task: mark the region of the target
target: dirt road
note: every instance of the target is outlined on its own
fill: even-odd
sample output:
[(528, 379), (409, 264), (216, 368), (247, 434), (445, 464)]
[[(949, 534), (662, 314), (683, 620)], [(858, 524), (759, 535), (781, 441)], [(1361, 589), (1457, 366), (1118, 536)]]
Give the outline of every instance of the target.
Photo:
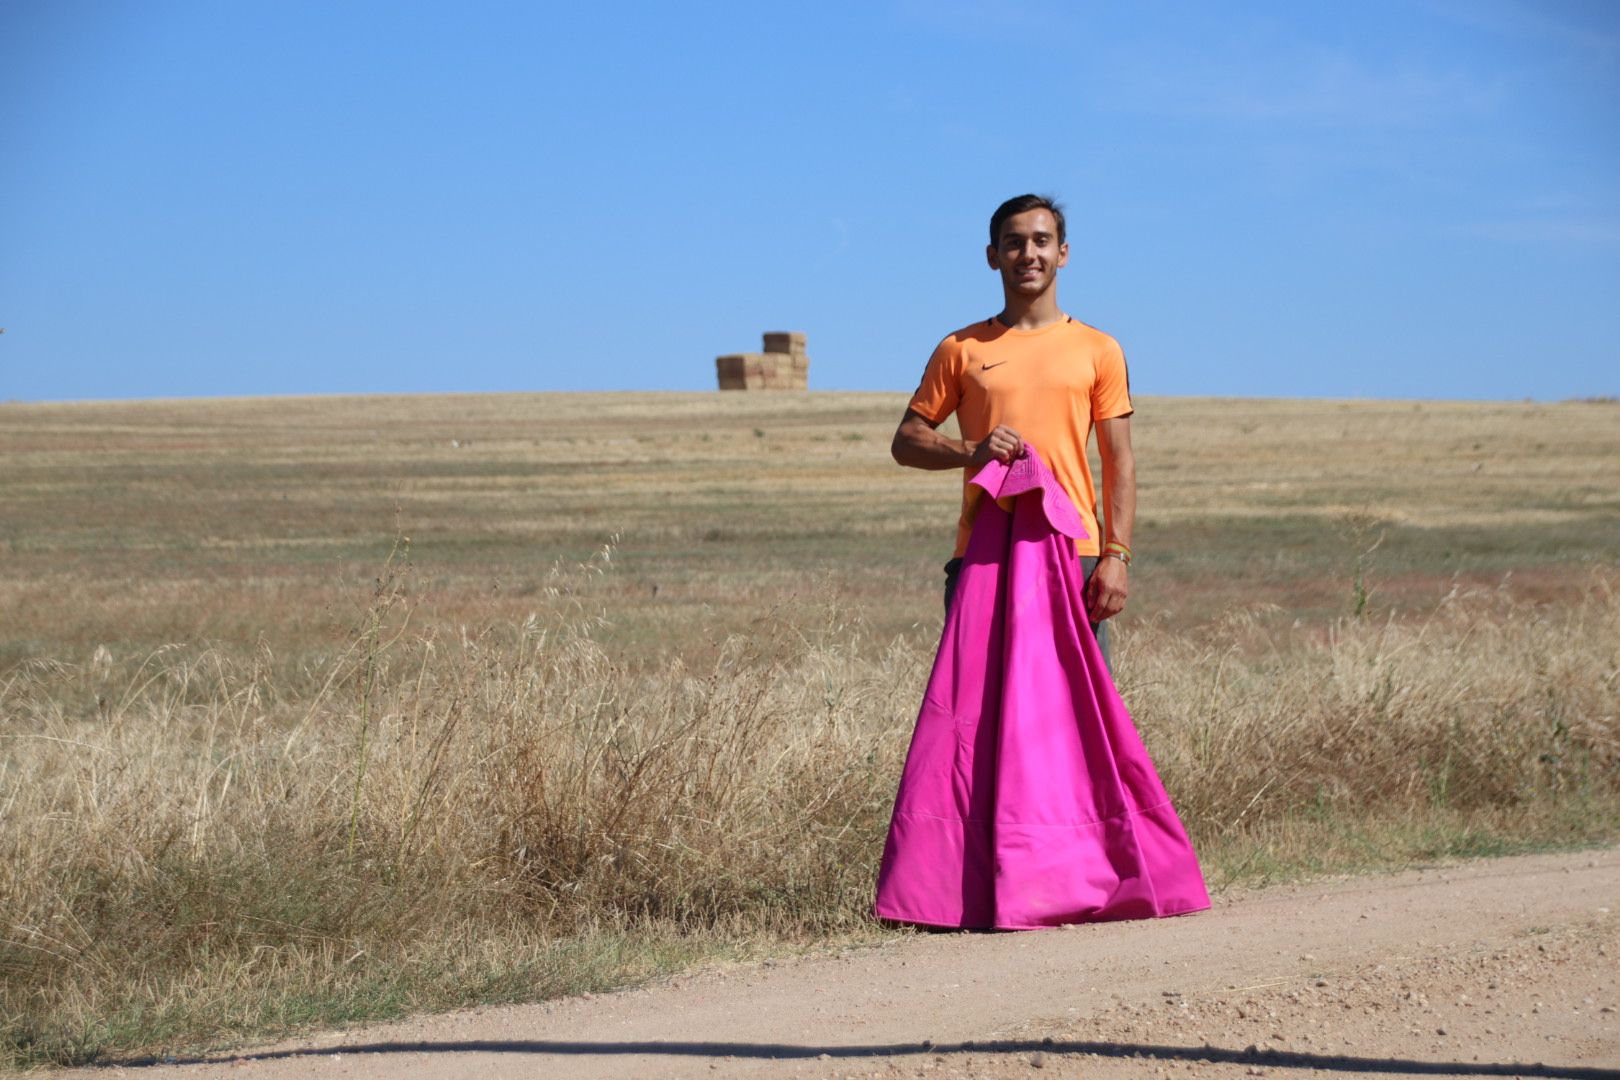
[(918, 935), (875, 948), (698, 974), (636, 991), (529, 1006), (479, 1010), (291, 1042), (240, 1059), (117, 1071), (157, 1078), (262, 1077), (1030, 1077), (1468, 1075), (1620, 1077), (1620, 849), (1524, 857), (1418, 870), (1393, 876), (1284, 887), (1220, 898), (1211, 912), (1176, 919), (1014, 934)]

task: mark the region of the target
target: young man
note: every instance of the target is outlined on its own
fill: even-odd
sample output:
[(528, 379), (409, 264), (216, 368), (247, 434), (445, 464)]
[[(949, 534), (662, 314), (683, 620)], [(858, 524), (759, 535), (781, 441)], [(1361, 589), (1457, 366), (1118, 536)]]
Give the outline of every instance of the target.
[[(1062, 209), (1049, 198), (1025, 194), (1004, 202), (991, 217), (987, 262), (1000, 274), (1005, 304), (998, 315), (949, 334), (935, 350), (892, 442), (892, 454), (900, 465), (924, 469), (964, 469), (964, 492), (954, 556), (946, 565), (946, 608), (951, 600), (982, 490), (968, 482), (989, 460), (1012, 461), (1027, 439), (1038, 451), (1080, 513), (1090, 539), (1076, 542), (1087, 576), (1085, 601), (1106, 660), (1109, 650), (1106, 621), (1125, 607), (1135, 506), (1135, 476), (1129, 422), (1132, 411), (1124, 355), (1114, 338), (1065, 314), (1057, 304), (1057, 274), (1069, 255)], [(1097, 502), (1086, 454), (1087, 442), (1095, 426), (1100, 451), (1107, 536), (1099, 536)], [(934, 429), (955, 411), (963, 438), (949, 439)]]

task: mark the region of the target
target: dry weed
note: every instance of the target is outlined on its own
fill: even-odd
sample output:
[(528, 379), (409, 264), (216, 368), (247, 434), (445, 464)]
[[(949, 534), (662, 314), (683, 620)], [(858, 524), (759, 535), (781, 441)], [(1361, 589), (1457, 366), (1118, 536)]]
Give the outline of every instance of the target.
[(1126, 635), (1120, 677), (1137, 720), (1194, 832), (1213, 841), (1260, 820), (1304, 813), (1320, 816), (1397, 815), (1523, 807), (1558, 798), (1612, 797), (1620, 786), (1620, 604), (1611, 577), (1597, 574), (1581, 600), (1565, 608), (1515, 602), (1506, 591), (1453, 590), (1425, 618), (1339, 619), (1324, 631), (1295, 624), (1279, 633), (1260, 612), (1227, 617), (1202, 635), (1169, 634), (1149, 626)]
[[(269, 657), (234, 662), (212, 652), (161, 651), (122, 683), (107, 664), (28, 663), (0, 684), (4, 771), (0, 775), (0, 990), (10, 1054), (17, 1060), (77, 1060), (120, 1047), (472, 1000), (550, 993), (657, 967), (625, 942), (732, 939), (859, 928), (929, 652), (915, 636), (876, 649), (828, 610), (814, 633), (808, 612), (758, 623), (754, 634), (721, 642), (710, 667), (626, 664), (595, 639), (598, 563), (553, 577), (526, 622), (445, 636), (413, 632), (397, 577), (385, 572), (347, 652), (333, 658), (307, 698), (277, 691)], [(1198, 843), (1214, 848), (1305, 814), (1327, 821), (1436, 812), (1533, 813), (1563, 799), (1610, 808), (1590, 829), (1611, 832), (1619, 769), (1620, 601), (1601, 579), (1574, 608), (1536, 608), (1493, 594), (1455, 594), (1422, 621), (1342, 620), (1330, 634), (1269, 630), (1263, 616), (1228, 618), (1197, 641), (1144, 628), (1122, 644), (1122, 680), (1150, 748)]]

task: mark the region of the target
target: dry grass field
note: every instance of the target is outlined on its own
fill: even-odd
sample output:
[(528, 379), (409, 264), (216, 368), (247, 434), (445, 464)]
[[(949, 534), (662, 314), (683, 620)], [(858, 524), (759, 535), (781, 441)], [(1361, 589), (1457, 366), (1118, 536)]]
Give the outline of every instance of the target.
[[(162, 644), (203, 641), (244, 649), (265, 638), (280, 652), (316, 648), (347, 623), (360, 585), (374, 577), (398, 536), (410, 536), (415, 591), (444, 625), (523, 617), (554, 562), (580, 562), (618, 535), (610, 596), (615, 638), (656, 651), (692, 648), (694, 630), (733, 631), (785, 603), (832, 598), (886, 636), (937, 616), (938, 567), (948, 553), (958, 479), (896, 469), (886, 447), (904, 399), (897, 395), (560, 394), (0, 406), (0, 671), (26, 658), (81, 659), (104, 643), (118, 660)], [(1147, 400), (1135, 420), (1142, 498), (1133, 615), (1194, 627), (1220, 613), (1267, 603), (1316, 620), (1345, 612), (1357, 563), (1369, 547), (1379, 612), (1426, 607), (1456, 584), (1493, 587), (1509, 574), (1523, 599), (1568, 600), (1620, 552), (1620, 407), (1603, 405)]]
[[(886, 454), (901, 395), (778, 393), (459, 396), (0, 406), (0, 1061), (80, 1061), (473, 1001), (512, 1000), (618, 984), (699, 959), (886, 933), (864, 918), (884, 823), (940, 619), (939, 570), (951, 540), (959, 477), (899, 470)], [(1130, 609), (1118, 625), (1118, 680), (1217, 885), (1614, 837), (1620, 825), (1620, 408), (1610, 405), (1144, 399), (1135, 422), (1142, 496)]]

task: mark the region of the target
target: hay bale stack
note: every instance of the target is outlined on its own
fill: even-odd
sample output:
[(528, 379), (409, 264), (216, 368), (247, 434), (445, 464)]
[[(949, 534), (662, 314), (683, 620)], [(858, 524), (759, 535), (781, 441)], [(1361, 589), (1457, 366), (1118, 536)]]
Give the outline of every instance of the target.
[(809, 359), (805, 352), (806, 336), (803, 332), (769, 332), (764, 335), (764, 352), (718, 356), (716, 361), (718, 385), (720, 390), (755, 390), (764, 389), (807, 390)]
[(763, 348), (765, 353), (783, 353), (798, 357), (804, 357), (806, 353), (807, 335), (803, 332), (765, 332), (763, 336)]

